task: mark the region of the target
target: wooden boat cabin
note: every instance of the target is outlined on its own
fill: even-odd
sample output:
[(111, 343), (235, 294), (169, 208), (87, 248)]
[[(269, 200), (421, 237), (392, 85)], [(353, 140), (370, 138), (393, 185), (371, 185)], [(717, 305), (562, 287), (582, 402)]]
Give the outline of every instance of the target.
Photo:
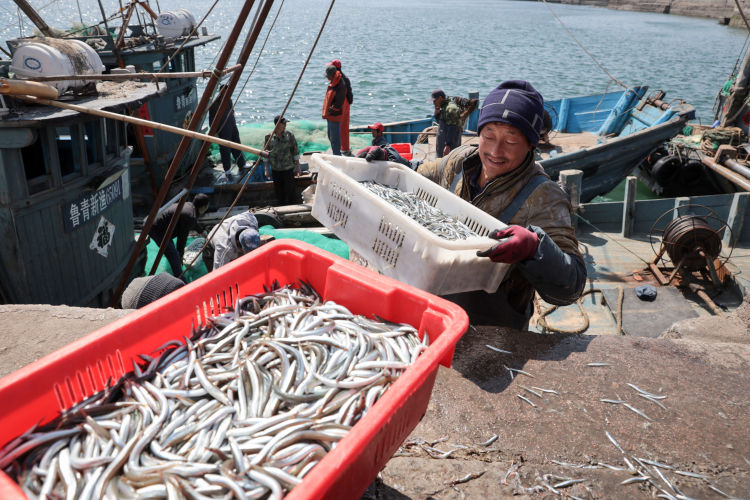
[[(0, 290), (0, 303), (34, 303), (94, 307), (106, 307), (135, 246), (129, 164), (132, 148), (127, 139), (127, 125), (120, 121), (53, 107), (28, 104), (6, 97), (7, 109), (0, 119)], [(74, 104), (90, 108), (129, 114), (147, 101), (160, 95), (153, 84), (100, 82), (97, 86), (99, 95), (75, 100)], [(141, 275), (146, 255), (135, 271)]]
[[(101, 34), (65, 37), (69, 40), (78, 40), (93, 47), (103, 63), (106, 73), (125, 68), (138, 72), (158, 72), (179, 73), (196, 71), (195, 50), (221, 37), (209, 34), (204, 29), (190, 36), (165, 37), (156, 32), (153, 23), (143, 24), (129, 24), (120, 39), (121, 27), (111, 28), (110, 34)], [(133, 201), (139, 209), (148, 211), (167, 171), (180, 140), (179, 136), (146, 127), (128, 127), (129, 142), (133, 147), (131, 178)], [(156, 98), (150, 100), (131, 112), (137, 117), (179, 127), (187, 125), (198, 102), (197, 77), (169, 78), (160, 82), (159, 86), (167, 89)], [(193, 141), (182, 162), (176, 178), (180, 178), (192, 165), (200, 148), (199, 141)], [(6, 41), (11, 53), (24, 43), (44, 41), (38, 38), (19, 38)]]

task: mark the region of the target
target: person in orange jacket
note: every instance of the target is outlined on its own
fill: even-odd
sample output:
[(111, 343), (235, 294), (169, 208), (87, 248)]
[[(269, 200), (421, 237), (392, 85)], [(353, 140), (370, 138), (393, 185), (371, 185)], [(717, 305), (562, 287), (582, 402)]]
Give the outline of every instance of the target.
[(334, 65), (327, 65), (325, 73), (326, 77), (329, 81), (323, 104), (322, 113), (322, 117), (328, 122), (327, 130), (328, 136), (331, 146), (332, 154), (337, 155), (341, 155), (341, 125), (344, 103), (346, 100), (346, 85), (339, 70)]
[(342, 114), (342, 118), (340, 124), (341, 150), (343, 155), (351, 156), (351, 150), (349, 140), (350, 107), (353, 102), (353, 94), (350, 79), (345, 75), (341, 69), (341, 60), (335, 59), (328, 64), (335, 66), (336, 68), (341, 74), (342, 79), (346, 86), (346, 98), (343, 105)]

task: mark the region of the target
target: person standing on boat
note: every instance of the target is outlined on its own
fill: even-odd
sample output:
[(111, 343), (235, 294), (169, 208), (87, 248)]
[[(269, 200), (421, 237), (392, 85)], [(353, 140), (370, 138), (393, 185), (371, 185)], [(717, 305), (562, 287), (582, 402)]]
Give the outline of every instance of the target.
[(349, 132), (350, 114), (350, 108), (353, 103), (353, 94), (350, 79), (345, 75), (341, 69), (341, 60), (335, 59), (329, 64), (334, 66), (340, 73), (346, 87), (346, 98), (343, 105), (342, 112), (342, 118), (340, 124), (341, 150), (343, 155), (347, 156), (351, 156)]
[(257, 248), (261, 245), (261, 239), (258, 230), (258, 220), (252, 212), (246, 211), (228, 218), (219, 225), (214, 226), (207, 237), (209, 244), (205, 247), (212, 255), (212, 269), (214, 270)]
[[(235, 117), (233, 104), (231, 98), (227, 108), (220, 118), (220, 125), (217, 134), (219, 138), (238, 143), (240, 143), (239, 133)], [(229, 175), (229, 172), (232, 166), (232, 157), (234, 157), (236, 164), (240, 170), (246, 168), (246, 161), (242, 151), (225, 146), (219, 146), (221, 160), (225, 175)], [(216, 119), (220, 102), (227, 88), (227, 85), (221, 85), (216, 97), (209, 106), (209, 124), (213, 124)]]
[(571, 206), (565, 193), (545, 172), (535, 158), (534, 150), (538, 142), (543, 122), (543, 98), (528, 81), (513, 80), (503, 82), (488, 95), (480, 112), (478, 123), (479, 145), (464, 145), (453, 150), (444, 158), (423, 163), (418, 172), (508, 225), (505, 229), (493, 231), (489, 236), (500, 241), (495, 245), (476, 254), (498, 263), (510, 264), (508, 273), (496, 292), (476, 291), (449, 295), (445, 297), (465, 308), (473, 324), (500, 325), (526, 330), (533, 311), (533, 299), (535, 291), (547, 302), (557, 305), (571, 304), (581, 296), (588, 275), (571, 222)]
[[(164, 255), (168, 260), (174, 276), (180, 276), (182, 272), (182, 258), (189, 234), (192, 229), (202, 233), (203, 229), (197, 219), (206, 212), (209, 206), (209, 199), (207, 195), (200, 193), (195, 196), (192, 202), (184, 203), (172, 236), (177, 238), (177, 245), (170, 239), (165, 248)], [(155, 219), (148, 235), (160, 246), (165, 236), (170, 223), (178, 207), (178, 203), (174, 203), (162, 211)]]
[(385, 146), (388, 144), (386, 139), (384, 135), (384, 126), (381, 122), (377, 122), (367, 127), (372, 133), (373, 140), (372, 138), (371, 145), (374, 146)]
[(275, 197), (279, 205), (291, 205), (297, 202), (296, 186), (295, 177), (300, 175), (299, 151), (297, 142), (295, 137), (291, 132), (286, 130), (287, 120), (279, 115), (274, 117), (275, 127), (273, 133), (265, 136), (264, 143), (267, 147), (268, 157), (265, 168), (266, 178), (271, 177), (271, 170), (274, 187)]
[(333, 156), (341, 154), (341, 124), (344, 105), (346, 98), (346, 87), (340, 71), (333, 65), (328, 65), (325, 72), (326, 78), (330, 81), (324, 99), (322, 111), (322, 116), (327, 122), (327, 130)]
[(450, 99), (448, 99), (444, 91), (440, 89), (436, 89), (431, 94), (431, 101), (434, 106), (434, 117), (438, 124), (436, 139), (436, 157), (440, 158), (446, 155), (461, 144), (461, 112), (459, 106)]

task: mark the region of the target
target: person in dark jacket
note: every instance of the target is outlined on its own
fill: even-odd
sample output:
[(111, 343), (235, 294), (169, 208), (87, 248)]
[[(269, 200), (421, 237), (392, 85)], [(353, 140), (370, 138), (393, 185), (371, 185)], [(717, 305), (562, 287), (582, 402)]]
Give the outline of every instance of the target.
[(274, 185), (275, 199), (279, 205), (289, 205), (297, 203), (298, 198), (295, 177), (300, 175), (301, 171), (299, 160), (300, 156), (297, 141), (292, 132), (286, 130), (287, 120), (278, 114), (274, 119), (275, 128), (272, 133), (266, 136), (263, 143), (267, 145), (268, 157), (266, 163), (265, 174), (268, 179), (273, 172), (272, 178)]
[(381, 122), (376, 122), (368, 127), (369, 131), (370, 129), (373, 137), (371, 144), (373, 146), (387, 146), (387, 141), (384, 135), (384, 126)]
[(571, 221), (571, 206), (566, 194), (545, 172), (535, 158), (534, 150), (539, 140), (543, 122), (543, 98), (528, 81), (513, 80), (503, 82), (488, 95), (480, 112), (478, 123), (479, 144), (459, 146), (442, 159), (423, 163), (418, 172), (498, 219), (498, 229), (489, 234), (499, 243), (476, 254), (498, 263), (510, 265), (503, 281), (496, 292), (473, 291), (445, 296), (464, 308), (474, 324), (506, 326), (525, 330), (533, 311), (534, 292), (553, 305), (566, 305), (575, 302), (581, 295), (586, 282), (587, 273)]
[[(217, 116), (219, 105), (222, 98), (227, 89), (226, 85), (222, 85), (219, 89), (216, 97), (209, 106), (209, 124), (213, 124), (217, 118), (221, 121), (217, 136), (222, 139), (228, 140), (233, 142), (240, 143), (239, 131), (237, 126), (232, 102), (230, 100), (227, 108), (219, 119)], [(246, 162), (242, 151), (225, 146), (219, 146), (222, 165), (226, 175), (232, 167), (232, 158), (233, 156), (239, 169), (246, 168)]]
[(434, 106), (434, 118), (438, 124), (436, 139), (436, 157), (440, 158), (446, 155), (461, 144), (461, 112), (459, 106), (452, 100), (447, 97), (444, 91), (440, 89), (436, 89), (431, 94), (431, 101)]
[[(177, 245), (175, 246), (171, 237), (165, 248), (164, 255), (168, 260), (174, 276), (180, 276), (182, 272), (182, 259), (188, 236), (192, 229), (202, 233), (203, 229), (198, 222), (198, 218), (206, 212), (209, 206), (209, 199), (207, 195), (201, 193), (196, 195), (192, 201), (184, 203), (172, 236), (177, 238)], [(165, 236), (171, 220), (177, 209), (179, 203), (175, 203), (163, 210), (155, 219), (148, 235), (160, 246)]]
[(346, 98), (342, 110), (342, 118), (340, 124), (341, 150), (343, 155), (351, 156), (351, 152), (349, 140), (350, 107), (353, 103), (353, 94), (350, 79), (345, 75), (341, 69), (341, 60), (335, 59), (329, 64), (334, 66), (340, 73), (346, 87)]
[(322, 111), (322, 117), (327, 121), (328, 137), (331, 144), (332, 155), (341, 155), (341, 130), (340, 126), (345, 100), (346, 102), (346, 86), (340, 72), (332, 65), (328, 65), (325, 72), (326, 78), (330, 81), (324, 99)]
[(366, 147), (358, 151), (357, 157), (361, 158), (365, 158), (368, 162), (373, 161), (388, 161), (400, 163), (410, 168), (413, 168), (411, 162), (400, 155), (397, 150), (390, 145), (386, 144), (385, 146), (372, 146)]

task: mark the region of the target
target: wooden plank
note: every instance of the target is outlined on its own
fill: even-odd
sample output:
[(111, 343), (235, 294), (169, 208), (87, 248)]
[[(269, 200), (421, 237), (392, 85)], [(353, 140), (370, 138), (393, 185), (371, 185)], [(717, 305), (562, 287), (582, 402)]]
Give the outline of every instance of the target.
[(727, 220), (727, 225), (729, 229), (724, 232), (722, 243), (723, 248), (732, 248), (741, 238), (741, 233), (745, 218), (745, 214), (750, 197), (750, 193), (735, 193), (733, 196), (729, 213)]
[[(560, 171), (560, 181), (564, 190), (567, 194), (574, 212), (575, 214), (577, 212), (580, 205), (580, 199), (582, 187), (583, 171), (574, 169)], [(572, 219), (572, 225), (575, 230), (577, 227), (578, 217), (573, 216)]]
[(631, 236), (633, 232), (636, 207), (635, 203), (636, 199), (637, 180), (637, 176), (628, 176), (626, 179), (623, 206), (623, 211), (621, 231), (621, 236), (627, 237)]

